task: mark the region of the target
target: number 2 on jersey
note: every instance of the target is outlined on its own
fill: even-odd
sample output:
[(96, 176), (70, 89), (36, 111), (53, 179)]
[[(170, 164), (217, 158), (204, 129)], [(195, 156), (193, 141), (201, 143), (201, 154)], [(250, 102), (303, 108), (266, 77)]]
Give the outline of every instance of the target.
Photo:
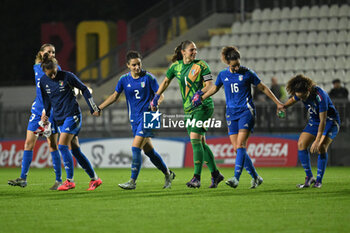
[(231, 91), (232, 93), (236, 93), (240, 91), (239, 90), (238, 83), (231, 83)]
[(135, 97), (136, 99), (140, 99), (141, 97), (139, 95), (139, 90), (134, 90), (135, 92)]

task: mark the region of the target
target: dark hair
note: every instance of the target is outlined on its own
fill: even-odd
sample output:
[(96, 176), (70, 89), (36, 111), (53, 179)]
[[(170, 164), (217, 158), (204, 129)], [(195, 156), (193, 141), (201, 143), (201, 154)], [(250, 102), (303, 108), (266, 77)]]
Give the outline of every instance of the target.
[(171, 60), (173, 62), (175, 62), (179, 60), (182, 60), (183, 58), (181, 51), (181, 50), (185, 50), (187, 47), (189, 45), (193, 43), (194, 45), (194, 42), (189, 40), (184, 40), (186, 41), (182, 41), (180, 45), (179, 45), (174, 49), (174, 53)]
[(133, 50), (129, 51), (128, 50), (126, 57), (126, 58), (128, 64), (130, 60), (133, 59), (138, 59), (136, 58), (142, 59), (142, 57), (139, 52), (135, 51), (131, 51)]
[(50, 58), (48, 53), (44, 53), (42, 61), (41, 66), (43, 70), (43, 71), (48, 70), (50, 70), (56, 68), (58, 63), (57, 64), (57, 60), (53, 57)]
[(35, 64), (41, 63), (43, 59), (43, 56), (41, 56), (41, 52), (43, 52), (44, 51), (46, 47), (51, 47), (55, 48), (54, 45), (47, 43), (45, 44), (43, 44), (37, 54), (35, 60)]
[(339, 83), (341, 83), (340, 79), (334, 79), (332, 82), (332, 84)]
[(233, 60), (236, 60), (240, 59), (240, 53), (238, 49), (236, 47), (232, 46), (225, 46), (227, 47), (223, 47), (221, 53), (222, 57), (226, 63), (228, 63)]
[(304, 93), (308, 91), (311, 91), (314, 86), (316, 86), (316, 84), (314, 81), (302, 74), (298, 74), (290, 79), (287, 84), (286, 88), (287, 92), (291, 95), (295, 95), (296, 92), (299, 92)]

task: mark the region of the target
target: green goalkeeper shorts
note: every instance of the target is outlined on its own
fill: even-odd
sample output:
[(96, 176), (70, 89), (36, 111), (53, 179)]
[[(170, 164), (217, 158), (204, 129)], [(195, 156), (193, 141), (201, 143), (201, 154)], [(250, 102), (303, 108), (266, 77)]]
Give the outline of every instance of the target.
[(204, 107), (203, 105), (203, 109), (198, 111), (196, 111), (190, 114), (186, 115), (185, 119), (187, 131), (190, 136), (191, 131), (197, 133), (201, 135), (205, 135), (205, 134), (208, 129), (208, 128), (204, 126), (204, 122), (208, 120), (208, 119), (212, 117), (214, 110), (214, 108), (210, 107)]

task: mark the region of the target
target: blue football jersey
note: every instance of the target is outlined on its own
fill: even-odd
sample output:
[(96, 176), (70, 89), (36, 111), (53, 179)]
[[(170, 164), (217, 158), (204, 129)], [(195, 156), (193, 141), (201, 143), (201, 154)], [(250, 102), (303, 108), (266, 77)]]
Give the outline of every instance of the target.
[(255, 115), (255, 108), (254, 104), (252, 100), (251, 89), (251, 85), (258, 85), (261, 81), (253, 70), (244, 67), (242, 65), (236, 73), (231, 73), (229, 67), (221, 71), (218, 76), (215, 85), (218, 86), (224, 86), (225, 95), (226, 99), (226, 116), (227, 120), (236, 120), (243, 116), (249, 110), (251, 114)]
[(157, 81), (155, 77), (149, 72), (143, 71), (143, 73), (137, 80), (132, 77), (130, 72), (122, 76), (118, 82), (115, 91), (119, 93), (123, 91), (125, 92), (126, 99), (130, 122), (135, 122), (142, 118), (144, 113), (149, 110), (150, 103), (154, 96), (154, 95), (158, 90), (159, 86)]
[[(40, 80), (43, 75), (45, 75), (45, 74), (41, 67), (41, 63), (38, 63), (33, 66), (35, 76), (36, 92), (36, 97), (32, 105), (31, 112), (34, 114), (39, 115), (41, 116), (44, 108), (41, 91), (40, 88)], [(61, 70), (61, 68), (62, 67), (58, 66), (58, 70)]]
[(75, 96), (73, 89), (75, 87), (82, 91), (82, 93), (90, 109), (90, 112), (98, 111), (98, 107), (94, 102), (91, 94), (87, 87), (81, 82), (77, 76), (70, 72), (66, 71), (58, 71), (54, 79), (49, 78), (47, 75), (42, 76), (40, 82), (40, 86), (43, 99), (44, 107), (46, 111), (46, 115), (50, 117), (50, 108), (53, 107), (53, 114), (55, 121), (59, 123), (64, 121), (68, 117), (74, 116), (81, 113), (81, 111)]
[[(332, 102), (328, 94), (324, 90), (317, 86), (316, 86), (309, 96), (306, 101), (302, 101), (309, 114), (310, 120), (311, 121), (320, 122), (319, 113), (323, 112), (327, 111), (327, 119), (337, 121), (340, 125), (340, 119), (339, 115)], [(295, 95), (294, 98), (297, 101), (301, 100)]]

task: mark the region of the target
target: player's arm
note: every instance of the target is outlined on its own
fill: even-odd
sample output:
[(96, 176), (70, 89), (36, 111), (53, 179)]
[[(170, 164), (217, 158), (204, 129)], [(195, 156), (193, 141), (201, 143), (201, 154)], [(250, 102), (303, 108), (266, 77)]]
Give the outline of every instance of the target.
[(311, 146), (310, 151), (312, 153), (319, 153), (320, 149), (320, 145), (321, 145), (325, 138), (325, 137), (323, 134), (324, 130), (325, 130), (327, 115), (327, 111), (324, 111), (319, 113), (320, 123), (318, 129), (317, 135), (315, 140)]
[(77, 76), (76, 77), (73, 73), (69, 73), (72, 74), (68, 76), (68, 81), (72, 86), (77, 88), (80, 90), (81, 90), (83, 96), (90, 109), (90, 113), (93, 114), (100, 111), (100, 110), (97, 105), (96, 105), (90, 92), (86, 85), (85, 85), (79, 80)]
[(291, 106), (295, 104), (298, 100), (296, 100), (294, 96), (290, 97), (284, 104), (284, 108), (286, 109)]
[(49, 97), (46, 92), (41, 82), (40, 83), (40, 88), (42, 96), (43, 101), (44, 109), (42, 113), (41, 120), (44, 124), (48, 123), (48, 120), (50, 115), (51, 103)]
[(205, 92), (203, 96), (201, 97), (202, 101), (203, 101), (213, 95), (217, 93), (220, 89), (222, 85), (217, 86), (213, 84), (209, 90)]
[(117, 91), (113, 91), (115, 92), (111, 94), (104, 102), (99, 105), (99, 107), (101, 111), (110, 105), (118, 100), (121, 94), (122, 93), (118, 93)]
[[(166, 76), (160, 85), (156, 93), (150, 104), (152, 112), (153, 111), (155, 111), (158, 107), (161, 101), (162, 102), (164, 98), (163, 92), (167, 89), (168, 85), (169, 86), (172, 79), (170, 79), (167, 77)], [(160, 101), (161, 97), (163, 99)]]
[(158, 91), (155, 93), (160, 96), (160, 94), (161, 96), (166, 89), (167, 89), (170, 84), (172, 80), (173, 79), (170, 79), (167, 77), (166, 76), (160, 85)]
[(280, 102), (280, 101), (272, 92), (269, 87), (267, 87), (264, 83), (260, 82), (257, 86), (257, 88), (272, 100), (277, 106), (277, 115), (279, 111), (284, 111), (284, 106), (282, 102)]

